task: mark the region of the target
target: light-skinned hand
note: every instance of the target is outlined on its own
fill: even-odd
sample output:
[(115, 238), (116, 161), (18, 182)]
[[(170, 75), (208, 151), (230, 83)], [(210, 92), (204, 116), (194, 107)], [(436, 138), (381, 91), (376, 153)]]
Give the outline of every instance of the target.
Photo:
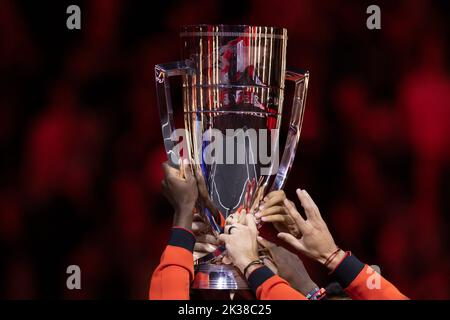
[[(329, 257), (338, 249), (328, 228), (322, 217), (318, 208), (306, 190), (297, 189), (296, 192), (298, 197), (306, 215), (306, 219), (298, 212), (294, 204), (286, 199), (284, 200), (284, 204), (290, 217), (293, 219), (300, 232), (300, 236), (295, 236), (289, 233), (281, 232), (278, 235), (279, 238), (285, 241), (298, 251), (318, 262), (324, 264)], [(327, 267), (332, 271), (345, 254), (341, 249), (334, 259)]]
[[(245, 209), (239, 214), (245, 214), (245, 224), (237, 223), (225, 226), (225, 232), (219, 236), (219, 240), (225, 243), (228, 257), (232, 260), (233, 264), (243, 273), (245, 268), (251, 262), (259, 259), (258, 256), (258, 245), (257, 238), (258, 232), (253, 214), (246, 214)], [(247, 277), (253, 271), (249, 269), (247, 273)]]

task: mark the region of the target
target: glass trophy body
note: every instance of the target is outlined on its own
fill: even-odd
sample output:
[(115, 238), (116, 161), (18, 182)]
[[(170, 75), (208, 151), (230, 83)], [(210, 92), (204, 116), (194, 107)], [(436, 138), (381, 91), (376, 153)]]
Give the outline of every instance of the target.
[[(182, 47), (182, 61), (155, 65), (155, 73), (160, 117), (164, 143), (169, 162), (174, 168), (178, 166), (180, 157), (189, 159), (192, 170), (197, 172), (201, 178), (198, 182), (199, 194), (197, 208), (215, 236), (222, 233), (231, 216), (244, 210), (248, 214), (255, 213), (261, 200), (268, 192), (282, 188), (292, 165), (300, 136), (308, 84), (309, 74), (286, 71), (287, 30), (282, 28), (249, 26), (207, 25), (183, 26), (180, 35)], [(249, 289), (243, 276), (233, 265), (221, 263), (221, 258), (226, 252), (224, 247), (220, 247), (214, 252), (194, 261), (196, 274), (192, 287), (200, 289), (222, 289), (226, 290)], [(285, 81), (292, 81), (295, 87), (284, 149), (280, 156), (279, 143), (285, 86)], [(181, 77), (184, 120), (184, 128), (174, 128), (172, 97), (170, 77)]]

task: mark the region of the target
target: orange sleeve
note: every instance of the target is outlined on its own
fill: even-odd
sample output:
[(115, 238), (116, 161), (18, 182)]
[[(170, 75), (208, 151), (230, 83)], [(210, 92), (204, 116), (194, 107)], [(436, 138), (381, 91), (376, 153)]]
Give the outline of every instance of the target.
[(275, 275), (268, 267), (264, 266), (257, 269), (251, 273), (248, 280), (250, 286), (256, 295), (257, 299), (262, 300), (307, 300), (305, 296), (294, 289), (286, 281), (277, 275)]
[(192, 253), (195, 242), (195, 238), (191, 232), (181, 228), (173, 228), (169, 243), (161, 257), (160, 263), (153, 273), (150, 284), (149, 297), (150, 300), (189, 300), (189, 294), (190, 284), (194, 276), (193, 255)]
[(354, 300), (407, 300), (408, 298), (400, 292), (397, 288), (368, 265), (364, 264), (351, 254), (347, 254), (347, 255), (333, 272), (334, 275), (346, 293)]

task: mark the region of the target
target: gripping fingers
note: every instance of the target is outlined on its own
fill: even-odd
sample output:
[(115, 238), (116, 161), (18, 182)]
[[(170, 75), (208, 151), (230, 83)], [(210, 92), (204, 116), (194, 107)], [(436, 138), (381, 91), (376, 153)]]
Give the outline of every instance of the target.
[(273, 198), (280, 197), (284, 197), (285, 199), (285, 194), (283, 190), (276, 190), (271, 192), (263, 199), (265, 202)]
[(206, 243), (196, 242), (194, 246), (194, 251), (201, 252), (206, 252), (208, 253), (213, 252), (217, 249), (217, 245), (213, 245), (209, 243)]
[(260, 206), (260, 210), (265, 210), (263, 209), (269, 208), (275, 205), (279, 205), (283, 203), (283, 202), (286, 198), (284, 191), (280, 190), (272, 192), (264, 199), (264, 203)]
[(280, 214), (286, 214), (285, 210), (286, 209), (282, 206), (277, 205), (277, 206), (268, 207), (256, 214), (256, 217), (261, 217), (273, 215)]
[(196, 236), (196, 243), (206, 243), (214, 245), (218, 245), (219, 244), (218, 240), (214, 235), (210, 234), (201, 234), (203, 235)]
[(261, 220), (265, 222), (276, 222), (285, 223), (286, 221), (286, 215), (278, 214), (274, 215), (273, 215), (262, 217)]

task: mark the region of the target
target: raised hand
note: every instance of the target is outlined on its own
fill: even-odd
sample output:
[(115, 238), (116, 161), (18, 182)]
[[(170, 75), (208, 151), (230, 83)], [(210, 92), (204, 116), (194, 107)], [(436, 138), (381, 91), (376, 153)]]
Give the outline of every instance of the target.
[[(342, 250), (339, 250), (335, 243), (331, 234), (328, 229), (326, 224), (322, 218), (318, 208), (308, 193), (304, 190), (297, 189), (296, 192), (307, 217), (306, 221), (297, 210), (294, 204), (286, 199), (284, 205), (289, 215), (293, 220), (297, 226), (300, 232), (300, 236), (295, 236), (289, 233), (283, 232), (278, 233), (278, 237), (288, 243), (294, 248), (309, 257), (323, 264), (327, 263), (327, 267), (332, 270), (345, 254)], [(329, 264), (327, 259), (337, 252), (336, 256)]]
[(190, 230), (192, 226), (193, 216), (193, 211), (198, 195), (196, 179), (194, 177), (188, 163), (184, 163), (180, 165), (180, 171), (172, 167), (165, 161), (162, 166), (164, 173), (164, 178), (162, 182), (162, 189), (165, 196), (169, 201), (174, 209), (174, 226), (179, 226)]
[(268, 250), (276, 266), (278, 275), (287, 281), (294, 288), (305, 295), (318, 286), (312, 281), (301, 259), (295, 254), (282, 247), (275, 244), (259, 236), (258, 237), (258, 243), (267, 250)]

